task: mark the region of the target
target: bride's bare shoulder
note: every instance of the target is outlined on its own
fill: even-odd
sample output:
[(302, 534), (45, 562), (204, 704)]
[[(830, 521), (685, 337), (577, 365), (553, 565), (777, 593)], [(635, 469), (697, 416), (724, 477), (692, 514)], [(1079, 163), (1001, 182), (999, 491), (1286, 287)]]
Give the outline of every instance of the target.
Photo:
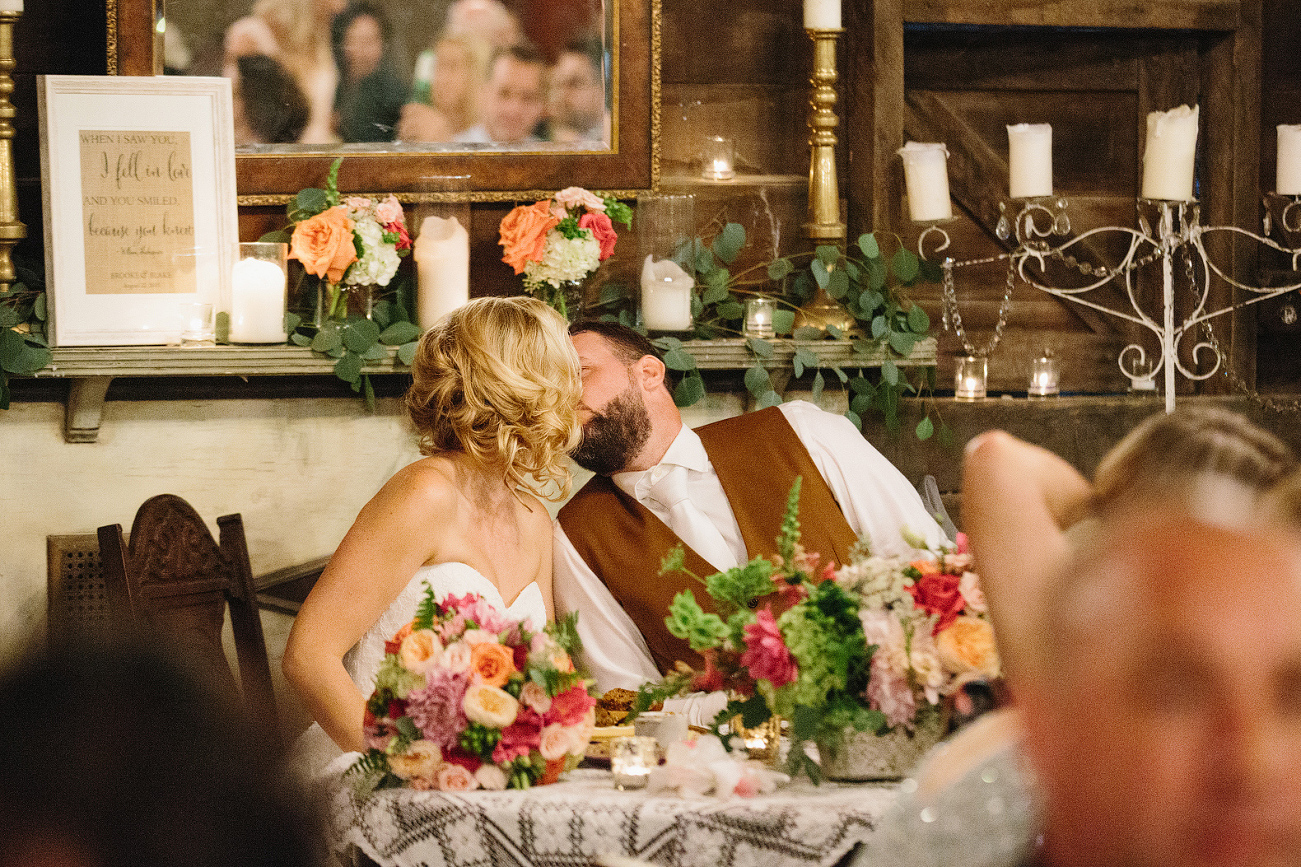
[(389, 508), (402, 504), (421, 511), (432, 509), (442, 510), (455, 507), (457, 500), (457, 492), (454, 467), (446, 458), (433, 456), (420, 459), (398, 470), (385, 484), (375, 498)]

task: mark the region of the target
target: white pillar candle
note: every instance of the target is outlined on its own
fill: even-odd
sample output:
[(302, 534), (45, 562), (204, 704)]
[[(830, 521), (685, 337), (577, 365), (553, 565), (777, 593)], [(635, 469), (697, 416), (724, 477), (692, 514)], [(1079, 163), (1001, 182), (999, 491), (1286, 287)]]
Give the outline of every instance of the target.
[(644, 326), (651, 331), (686, 331), (692, 327), (691, 297), (694, 278), (672, 260), (654, 261), (653, 255), (647, 255), (644, 261), (640, 282), (642, 293), (641, 306)]
[(841, 0), (804, 0), (803, 12), (804, 16), (804, 28), (809, 29), (840, 29), (842, 25), (841, 20)]
[(417, 318), (422, 329), (427, 329), (453, 310), (466, 303), (469, 298), (469, 233), (456, 217), (425, 217), (413, 246), (418, 281), (417, 304)]
[(947, 172), (947, 149), (943, 143), (930, 143), (908, 142), (898, 152), (903, 161), (907, 194), (911, 219), (916, 222), (930, 222), (952, 218), (952, 213)]
[(1151, 112), (1147, 119), (1147, 140), (1145, 149), (1141, 197), (1145, 199), (1176, 201), (1192, 200), (1199, 107), (1182, 105), (1167, 112)]
[(1009, 145), (1009, 194), (1012, 199), (1047, 197), (1053, 195), (1052, 144), (1052, 129), (1050, 124), (1021, 124), (1007, 126)]
[(19, 13), (23, 12), (23, 0), (0, 0), (0, 12), (10, 12)]
[(285, 321), (287, 280), (285, 271), (272, 262), (254, 258), (244, 258), (237, 262), (232, 273), (229, 341), (236, 343), (282, 343), (286, 341)]
[(1292, 196), (1301, 195), (1301, 125), (1277, 125), (1277, 167), (1275, 193)]

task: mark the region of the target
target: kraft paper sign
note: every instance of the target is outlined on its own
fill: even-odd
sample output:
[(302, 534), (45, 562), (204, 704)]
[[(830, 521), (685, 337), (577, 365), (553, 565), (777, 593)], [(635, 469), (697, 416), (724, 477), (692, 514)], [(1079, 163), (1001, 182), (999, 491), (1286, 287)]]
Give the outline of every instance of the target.
[(135, 78), (92, 76), (44, 76), (39, 79), (50, 333), (52, 345), (168, 344), (180, 341), (183, 304), (203, 301), (225, 310), (238, 235), (230, 81), (223, 78)]

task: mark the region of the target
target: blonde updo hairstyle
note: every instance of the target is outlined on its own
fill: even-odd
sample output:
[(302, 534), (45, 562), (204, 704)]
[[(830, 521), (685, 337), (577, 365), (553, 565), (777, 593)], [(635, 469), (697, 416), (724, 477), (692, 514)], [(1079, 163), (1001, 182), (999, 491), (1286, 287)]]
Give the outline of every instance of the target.
[(580, 366), (563, 317), (540, 300), (523, 296), (477, 298), (452, 312), (421, 336), (412, 364), (413, 382), (406, 395), (408, 413), (420, 435), (420, 452), (426, 455), (459, 451), (484, 464), (503, 463), (507, 482), (547, 499), (560, 500), (568, 496), (572, 480), (563, 459), (581, 438), (576, 408), (581, 397)]

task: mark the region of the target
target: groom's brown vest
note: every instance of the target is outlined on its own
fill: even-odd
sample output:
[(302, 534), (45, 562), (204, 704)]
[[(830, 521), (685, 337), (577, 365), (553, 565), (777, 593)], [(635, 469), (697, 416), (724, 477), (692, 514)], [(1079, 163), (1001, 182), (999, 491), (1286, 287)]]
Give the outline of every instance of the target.
[[(797, 477), (802, 477), (799, 513), (804, 549), (844, 564), (856, 537), (808, 452), (780, 410), (774, 407), (713, 423), (697, 430), (734, 512), (750, 558), (774, 555), (788, 494)], [(594, 476), (560, 511), (557, 519), (580, 556), (609, 589), (640, 630), (661, 673), (669, 673), (678, 659), (697, 667), (703, 661), (684, 641), (669, 634), (664, 621), (674, 594), (689, 587), (707, 611), (711, 603), (700, 585), (682, 573), (659, 575), (661, 559), (682, 541), (646, 508), (617, 488), (607, 476)], [(687, 546), (686, 567), (701, 578), (718, 571)]]

